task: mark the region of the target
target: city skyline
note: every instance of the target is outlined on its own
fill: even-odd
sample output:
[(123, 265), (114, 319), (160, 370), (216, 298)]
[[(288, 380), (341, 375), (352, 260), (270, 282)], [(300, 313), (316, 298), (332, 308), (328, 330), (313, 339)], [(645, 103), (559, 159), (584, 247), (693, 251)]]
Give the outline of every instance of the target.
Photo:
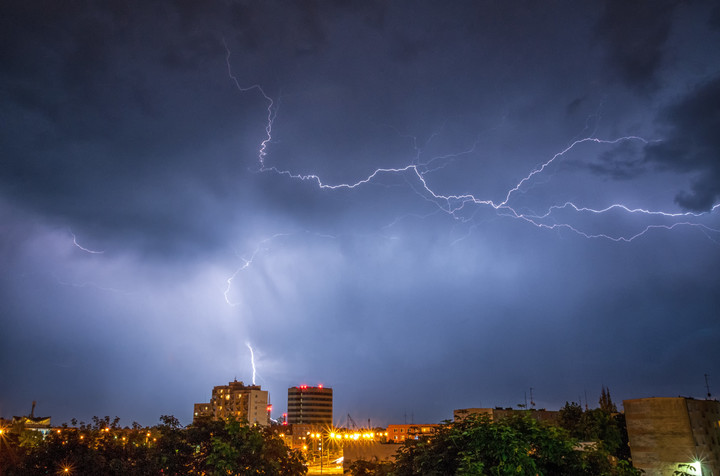
[(452, 409), (491, 406), (516, 407), (532, 387), (537, 408), (557, 408), (609, 387), (615, 400), (660, 396), (705, 396), (705, 373), (716, 395), (719, 383), (720, 235), (720, 55), (711, 47), (720, 41), (720, 8), (713, 2), (529, 2), (259, 2), (62, 4), (11, 0), (1, 5), (0, 127), (0, 377), (0, 416), (25, 414), (32, 401), (56, 422), (108, 414), (150, 425), (165, 413), (190, 423), (193, 403), (207, 401), (209, 388), (235, 378), (268, 389), (273, 407), (284, 408), (288, 386), (323, 384), (334, 388), (334, 414), (392, 423), (412, 414), (416, 421), (435, 422), (451, 417)]

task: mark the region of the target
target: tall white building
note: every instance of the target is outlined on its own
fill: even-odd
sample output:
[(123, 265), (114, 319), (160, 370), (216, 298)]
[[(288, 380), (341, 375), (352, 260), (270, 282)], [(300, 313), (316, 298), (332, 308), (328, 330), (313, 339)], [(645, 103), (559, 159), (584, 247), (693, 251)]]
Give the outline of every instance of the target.
[(202, 417), (210, 417), (215, 419), (224, 420), (232, 416), (234, 418), (252, 425), (269, 426), (269, 418), (268, 392), (257, 385), (244, 385), (242, 381), (235, 380), (227, 385), (213, 387), (210, 403), (198, 403), (194, 404), (193, 422)]

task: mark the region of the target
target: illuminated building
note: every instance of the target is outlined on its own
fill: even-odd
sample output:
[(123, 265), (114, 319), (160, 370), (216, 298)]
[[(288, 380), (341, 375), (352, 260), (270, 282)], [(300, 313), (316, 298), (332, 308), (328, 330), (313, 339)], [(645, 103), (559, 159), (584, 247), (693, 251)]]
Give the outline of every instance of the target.
[(647, 476), (671, 474), (678, 470), (684, 470), (687, 474), (702, 475), (720, 475), (720, 402), (713, 400), (698, 400), (682, 397), (674, 398), (646, 398), (623, 401), (633, 466), (644, 471)]
[(431, 435), (435, 430), (435, 428), (441, 426), (438, 424), (392, 424), (387, 426), (386, 434), (387, 442), (392, 443), (401, 443), (407, 439), (416, 439), (422, 435)]
[(20, 433), (25, 430), (38, 431), (45, 435), (50, 431), (51, 425), (51, 417), (35, 417), (34, 413), (36, 405), (36, 401), (32, 401), (32, 408), (30, 414), (26, 416), (13, 416), (11, 424), (14, 431)]
[(227, 385), (213, 387), (210, 403), (198, 403), (194, 404), (193, 422), (202, 417), (209, 417), (215, 419), (224, 420), (232, 416), (239, 420), (262, 426), (268, 426), (269, 422), (268, 392), (257, 385), (244, 385), (242, 381), (235, 380)]
[(321, 425), (332, 426), (333, 420), (333, 390), (322, 386), (314, 387), (310, 387), (306, 385), (299, 386), (288, 388), (288, 403), (287, 422), (292, 425), (300, 424)]

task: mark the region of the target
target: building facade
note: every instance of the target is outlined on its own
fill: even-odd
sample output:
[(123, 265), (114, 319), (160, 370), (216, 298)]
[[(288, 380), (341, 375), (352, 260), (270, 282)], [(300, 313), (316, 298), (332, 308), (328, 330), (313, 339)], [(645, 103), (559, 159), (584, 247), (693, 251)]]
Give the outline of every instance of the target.
[(332, 426), (333, 422), (333, 389), (321, 386), (315, 387), (310, 387), (306, 385), (299, 386), (288, 388), (288, 402), (287, 421), (290, 425), (305, 424), (327, 426)]
[(633, 466), (644, 471), (646, 476), (672, 475), (676, 470), (684, 470), (687, 474), (702, 475), (720, 475), (720, 402), (713, 400), (699, 400), (683, 397), (674, 398), (646, 398), (623, 401)]
[(440, 424), (392, 424), (387, 426), (386, 435), (386, 441), (389, 443), (401, 443), (408, 439), (417, 439), (421, 436), (428, 436), (432, 434)]
[(235, 380), (227, 385), (213, 387), (210, 403), (195, 403), (193, 417), (194, 423), (198, 418), (207, 417), (222, 420), (232, 417), (252, 425), (269, 426), (269, 418), (268, 392), (257, 385), (244, 385), (242, 381)]

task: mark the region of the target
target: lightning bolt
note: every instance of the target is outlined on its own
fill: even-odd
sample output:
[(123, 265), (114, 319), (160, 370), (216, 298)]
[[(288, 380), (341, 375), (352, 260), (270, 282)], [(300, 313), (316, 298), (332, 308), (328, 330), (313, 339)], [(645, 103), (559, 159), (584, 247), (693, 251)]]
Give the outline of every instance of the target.
[(225, 300), (227, 304), (233, 307), (237, 306), (241, 303), (231, 301), (229, 295), (232, 288), (232, 283), (238, 274), (250, 266), (260, 251), (266, 250), (265, 244), (272, 241), (281, 236), (288, 236), (291, 234), (285, 233), (277, 233), (269, 237), (261, 240), (256, 247), (249, 258), (240, 257), (243, 263), (226, 281), (227, 286), (226, 287), (224, 293)]
[[(423, 198), (432, 200), (440, 210), (458, 220), (465, 221), (461, 212), (469, 205), (490, 207), (501, 215), (523, 220), (537, 227), (551, 230), (566, 229), (584, 238), (602, 238), (617, 242), (630, 242), (655, 229), (671, 230), (680, 226), (693, 226), (713, 234), (720, 233), (720, 230), (690, 219), (706, 216), (714, 212), (720, 204), (713, 205), (711, 212), (685, 212), (675, 213), (637, 208), (630, 208), (620, 203), (616, 203), (599, 209), (581, 206), (568, 201), (562, 205), (552, 205), (544, 214), (530, 214), (517, 211), (510, 203), (514, 194), (521, 193), (523, 187), (546, 170), (552, 164), (581, 144), (590, 143), (611, 145), (627, 141), (638, 141), (644, 143), (649, 141), (637, 136), (628, 136), (614, 139), (603, 139), (595, 137), (589, 137), (577, 140), (529, 173), (507, 191), (503, 200), (499, 202), (488, 199), (481, 199), (472, 194), (447, 195), (436, 192), (430, 184), (428, 175), (440, 167), (428, 167), (432, 162), (452, 157), (457, 157), (458, 153), (436, 157), (425, 163), (412, 163), (402, 167), (390, 168), (378, 168), (365, 177), (354, 182), (330, 184), (324, 182), (317, 174), (298, 174), (272, 166), (267, 168), (263, 161), (260, 165), (263, 172), (272, 172), (294, 179), (313, 182), (321, 189), (353, 189), (372, 182), (382, 175), (389, 174), (408, 174), (415, 179), (424, 193)], [(638, 232), (628, 235), (612, 235), (605, 233), (589, 233), (568, 223), (545, 223), (541, 220), (549, 218), (554, 211), (569, 209), (578, 213), (605, 214), (611, 211), (618, 211), (633, 215), (643, 215), (647, 217), (660, 217), (668, 219), (687, 219), (669, 224), (649, 224)], [(474, 150), (474, 146), (460, 154), (467, 154)]]
[(251, 358), (252, 374), (252, 384), (256, 386), (256, 367), (254, 357), (254, 351), (252, 347), (249, 342), (246, 342), (246, 345), (250, 351)]
[[(67, 282), (55, 277), (56, 281), (61, 285), (79, 288), (94, 288), (103, 291), (126, 295), (129, 296), (137, 293), (127, 291), (120, 289), (102, 286), (95, 283), (86, 281), (84, 282)], [(70, 230), (69, 232), (72, 237), (74, 246), (89, 254), (104, 254), (105, 251), (92, 250), (79, 244), (75, 235)]]
[[(436, 191), (430, 183), (430, 174), (448, 165), (450, 160), (476, 151), (477, 142), (465, 151), (433, 157), (423, 162), (419, 160), (423, 148), (417, 147), (417, 140), (413, 137), (416, 154), (412, 162), (402, 167), (380, 167), (353, 182), (341, 183), (325, 183), (319, 175), (297, 173), (266, 164), (268, 146), (272, 140), (273, 125), (277, 111), (271, 97), (267, 95), (260, 85), (242, 86), (232, 71), (229, 48), (225, 43), (228, 75), (240, 92), (257, 90), (268, 104), (265, 126), (265, 136), (258, 149), (258, 172), (270, 172), (296, 180), (314, 182), (319, 189), (333, 190), (357, 188), (370, 183), (385, 175), (409, 176), (419, 188), (414, 190), (424, 199), (433, 202), (439, 210), (462, 222), (468, 221), (463, 214), (469, 206), (492, 208), (500, 216), (518, 219), (542, 229), (553, 230), (565, 229), (585, 238), (605, 239), (617, 242), (631, 242), (651, 231), (659, 229), (670, 230), (679, 227), (696, 227), (702, 231), (713, 241), (718, 242), (713, 236), (720, 233), (720, 229), (704, 224), (698, 219), (714, 214), (720, 204), (714, 205), (710, 211), (701, 213), (685, 212), (675, 213), (638, 208), (630, 208), (620, 203), (615, 203), (602, 208), (592, 208), (569, 202), (559, 205), (552, 205), (543, 213), (524, 213), (510, 204), (513, 198), (550, 167), (573, 150), (584, 144), (614, 145), (624, 142), (638, 142), (646, 144), (650, 141), (638, 136), (627, 136), (610, 139), (605, 139), (593, 136), (577, 139), (532, 170), (507, 190), (502, 201), (497, 202), (488, 198), (479, 198), (472, 194), (442, 194)], [(566, 222), (548, 223), (556, 213), (563, 210), (569, 210), (579, 215), (584, 214), (602, 215), (615, 212), (657, 219), (665, 222), (647, 224), (638, 231), (624, 234), (592, 233)], [(228, 289), (235, 274), (250, 265), (251, 257), (228, 281)], [(435, 137), (434, 133), (427, 141)]]
[(224, 39), (222, 40), (226, 50), (226, 63), (229, 76), (239, 91), (244, 92), (255, 90), (259, 92), (267, 103), (267, 113), (265, 131), (265, 138), (261, 143), (258, 152), (258, 160), (261, 170), (265, 170), (265, 157), (267, 153), (267, 145), (272, 139), (272, 130), (275, 117), (277, 112), (271, 97), (265, 93), (264, 89), (259, 84), (255, 84), (248, 86), (242, 86), (237, 78), (233, 73), (230, 60), (231, 52)]
[(78, 243), (75, 235), (71, 232), (70, 233), (71, 237), (72, 236), (74, 246), (89, 254), (102, 254), (105, 252), (103, 251), (98, 251), (89, 249), (85, 247), (84, 247)]

